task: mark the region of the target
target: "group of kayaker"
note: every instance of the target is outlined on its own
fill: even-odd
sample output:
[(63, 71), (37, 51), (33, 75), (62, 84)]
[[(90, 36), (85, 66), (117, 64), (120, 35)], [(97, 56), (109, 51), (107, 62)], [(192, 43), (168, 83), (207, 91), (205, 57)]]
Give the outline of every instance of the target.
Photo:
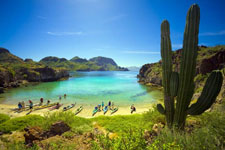
[[(18, 105), (18, 109), (20, 110), (24, 110), (26, 106), (25, 107), (25, 102), (23, 101), (21, 102), (19, 102)], [(31, 100), (28, 100), (29, 106), (28, 104), (29, 108), (29, 109), (33, 109), (34, 104), (33, 103)], [(42, 99), (41, 97), (40, 100), (39, 104), (35, 105), (38, 106), (42, 106), (44, 101), (43, 97)], [(50, 103), (50, 100), (48, 100), (46, 104), (47, 105), (51, 104)]]
[(97, 104), (99, 105), (95, 106), (94, 110), (96, 110), (100, 111), (104, 109), (105, 108), (106, 109), (107, 108), (111, 110), (114, 108), (114, 102), (109, 101), (108, 103), (109, 104), (105, 106), (104, 103), (104, 101), (102, 101), (102, 104)]

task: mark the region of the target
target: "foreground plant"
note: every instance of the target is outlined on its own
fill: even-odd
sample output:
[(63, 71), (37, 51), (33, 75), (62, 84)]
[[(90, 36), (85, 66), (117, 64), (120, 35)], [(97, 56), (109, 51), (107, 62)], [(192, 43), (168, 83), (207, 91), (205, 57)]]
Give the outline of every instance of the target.
[[(170, 128), (174, 125), (180, 129), (184, 129), (185, 122), (187, 115), (199, 115), (209, 108), (215, 101), (221, 89), (223, 78), (221, 71), (213, 71), (207, 80), (200, 97), (198, 98), (197, 102), (193, 104), (189, 107), (194, 91), (195, 86), (194, 82), (194, 78), (196, 73), (196, 62), (198, 46), (198, 39), (200, 16), (200, 9), (198, 5), (195, 4), (190, 7), (186, 19), (186, 23), (183, 42), (183, 46), (181, 62), (180, 69), (180, 73), (174, 72), (172, 70), (172, 52), (170, 36), (169, 22), (166, 20), (163, 21), (161, 25), (161, 46), (162, 68), (163, 72), (162, 77), (163, 77), (164, 97), (164, 102), (165, 108), (160, 104), (157, 105), (157, 108), (160, 113), (165, 114), (168, 127)], [(175, 97), (176, 99), (176, 110), (175, 107)]]

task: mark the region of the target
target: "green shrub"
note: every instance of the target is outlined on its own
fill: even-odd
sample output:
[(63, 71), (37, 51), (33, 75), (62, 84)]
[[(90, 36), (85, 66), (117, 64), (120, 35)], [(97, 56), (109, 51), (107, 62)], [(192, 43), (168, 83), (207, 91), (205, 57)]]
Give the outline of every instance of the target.
[(143, 130), (137, 129), (127, 129), (122, 135), (122, 136), (117, 137), (119, 138), (110, 139), (108, 135), (106, 136), (103, 135), (97, 136), (98, 140), (98, 142), (93, 142), (92, 147), (92, 149), (105, 150), (119, 150), (117, 149), (124, 150), (141, 150), (146, 149), (146, 147), (147, 145), (143, 136)]
[(28, 126), (32, 126), (40, 124), (43, 122), (44, 118), (38, 115), (28, 115), (30, 116), (25, 116), (21, 117), (13, 118), (4, 122), (5, 123), (0, 124), (0, 132), (9, 133), (13, 131), (20, 130), (21, 130)]
[(5, 114), (1, 114), (0, 112), (0, 124), (10, 119), (11, 118), (7, 115)]

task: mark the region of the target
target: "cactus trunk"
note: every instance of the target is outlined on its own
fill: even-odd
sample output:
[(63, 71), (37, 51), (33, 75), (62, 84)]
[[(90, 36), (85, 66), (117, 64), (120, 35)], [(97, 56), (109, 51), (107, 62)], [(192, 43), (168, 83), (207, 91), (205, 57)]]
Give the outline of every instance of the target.
[(188, 106), (191, 100), (193, 93), (189, 91), (194, 91), (194, 85), (193, 87), (194, 82), (194, 78), (196, 70), (196, 62), (198, 46), (198, 36), (199, 28), (200, 12), (200, 8), (196, 5), (192, 5), (188, 12), (186, 20), (186, 25), (184, 34), (182, 54), (180, 72), (180, 78), (178, 94), (176, 107), (175, 120), (176, 123), (179, 128), (183, 128), (186, 120)]
[(173, 123), (174, 109), (174, 98), (170, 96), (170, 78), (172, 71), (172, 55), (170, 35), (169, 22), (166, 20), (164, 20), (161, 25), (161, 49), (162, 65), (163, 71), (162, 75), (163, 77), (164, 95), (164, 101), (166, 117), (167, 122), (169, 127), (171, 127)]

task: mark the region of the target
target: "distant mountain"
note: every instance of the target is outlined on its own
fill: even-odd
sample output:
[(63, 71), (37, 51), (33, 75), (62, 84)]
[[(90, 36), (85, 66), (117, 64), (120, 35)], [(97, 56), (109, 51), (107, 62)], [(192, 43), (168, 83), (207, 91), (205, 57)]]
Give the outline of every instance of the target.
[(128, 71), (128, 69), (127, 68), (119, 67), (115, 62), (113, 59), (99, 56), (100, 57), (95, 57), (88, 60), (86, 59), (81, 58), (77, 56), (69, 60), (64, 59), (66, 58), (61, 58), (49, 56), (50, 57), (46, 57), (40, 60), (40, 63), (51, 67), (64, 68), (68, 70), (79, 71)]
[(140, 67), (132, 66), (131, 67), (127, 67), (129, 71), (139, 71), (140, 69)]
[(76, 63), (85, 63), (89, 61), (86, 59), (81, 58), (77, 56), (76, 56), (71, 59), (69, 60)]

